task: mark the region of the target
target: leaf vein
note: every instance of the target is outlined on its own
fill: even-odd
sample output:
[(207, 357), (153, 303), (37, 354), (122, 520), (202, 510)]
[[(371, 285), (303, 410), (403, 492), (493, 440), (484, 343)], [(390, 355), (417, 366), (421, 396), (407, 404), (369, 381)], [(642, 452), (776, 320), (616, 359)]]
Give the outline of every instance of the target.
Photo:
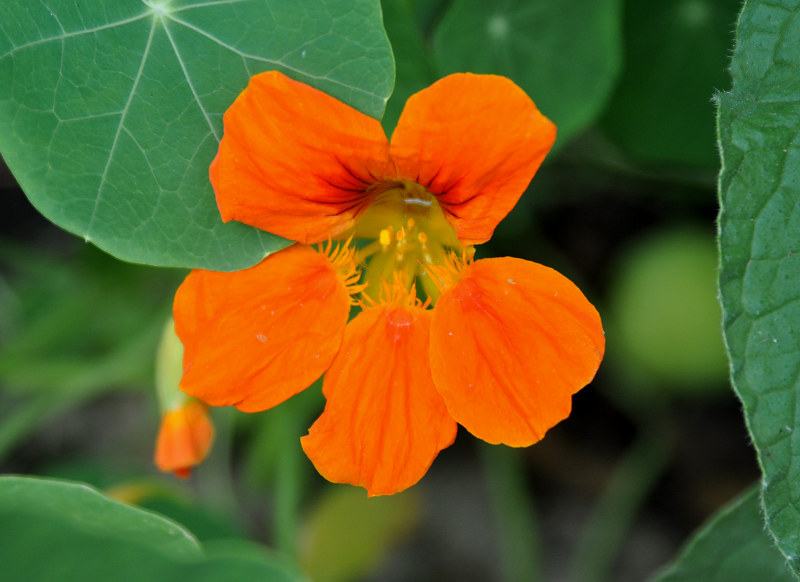
[[(21, 45), (15, 46), (9, 51), (0, 56), (0, 60), (10, 57), (20, 51), (43, 44), (56, 41), (63, 41), (66, 39), (99, 32), (140, 21), (151, 15), (146, 12), (137, 16), (122, 20), (86, 29), (69, 32), (65, 32), (59, 35), (39, 39)], [(59, 21), (59, 26), (63, 29)]]
[(191, 30), (205, 37), (229, 51), (243, 58), (266, 63), (275, 66), (279, 66), (287, 70), (305, 77), (317, 80), (323, 80), (328, 82), (371, 97), (376, 97), (383, 99), (376, 93), (351, 85), (342, 82), (327, 75), (315, 75), (291, 66), (282, 61), (268, 58), (259, 55), (255, 55), (244, 52), (218, 38), (204, 30), (186, 21), (171, 15), (165, 16), (177, 24), (182, 25)]
[(178, 62), (180, 66), (188, 85), (203, 116), (216, 140), (219, 141), (220, 137), (212, 121), (208, 112), (204, 106), (200, 97), (193, 83), (177, 45), (165, 22), (163, 28), (176, 56)]
[(143, 52), (141, 61), (135, 77), (127, 100), (121, 112), (120, 121), (110, 147), (107, 160), (98, 186), (98, 190), (93, 209), (85, 230), (86, 234), (84, 239), (88, 242), (91, 238), (92, 227), (99, 207), (103, 192), (103, 188), (107, 182), (108, 175), (120, 137), (124, 128), (126, 118), (140, 81), (149, 55), (156, 28), (156, 22), (154, 18)]

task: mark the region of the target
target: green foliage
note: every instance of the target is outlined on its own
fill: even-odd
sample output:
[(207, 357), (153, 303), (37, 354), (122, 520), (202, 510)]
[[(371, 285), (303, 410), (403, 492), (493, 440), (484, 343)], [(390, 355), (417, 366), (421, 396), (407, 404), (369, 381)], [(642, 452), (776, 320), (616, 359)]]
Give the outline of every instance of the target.
[(727, 360), (720, 332), (721, 311), (717, 299), (716, 279), (718, 258), (711, 229), (707, 232), (694, 228), (680, 227), (652, 234), (640, 241), (623, 257), (620, 271), (612, 284), (610, 314), (613, 318), (612, 336), (618, 357), (638, 373), (637, 391), (651, 383), (686, 396), (715, 390), (724, 385), (727, 374)]
[(264, 552), (255, 552), (250, 544), (237, 551), (230, 541), (225, 551), (215, 555), (208, 555), (193, 536), (177, 524), (155, 514), (114, 501), (85, 485), (69, 482), (18, 477), (0, 477), (0, 522), (15, 526), (0, 528), (0, 561), (3, 565), (3, 576), (10, 580), (35, 580), (39, 582), (60, 582), (66, 579), (167, 582), (187, 579), (212, 582), (216, 580), (294, 582), (302, 579)]
[(592, 123), (605, 104), (620, 69), (621, 57), (619, 0), (590, 0), (563, 2), (544, 0), (504, 0), (489, 2), (482, 0), (456, 0), (441, 22), (434, 39), (434, 58), (442, 73), (465, 71), (505, 75), (519, 84), (533, 99), (540, 110), (558, 126), (557, 147), (564, 145), (571, 137)]
[(307, 0), (300, 2), (241, 0), (206, 1), (168, 0), (109, 0), (78, 3), (60, 0), (45, 4), (11, 0), (0, 5), (0, 151), (34, 206), (52, 221), (122, 259), (146, 264), (232, 270), (250, 266), (287, 242), (242, 224), (222, 224), (208, 179), (208, 168), (223, 132), (222, 116), (252, 75), (267, 70), (280, 70), (329, 93), (379, 119), (392, 87), (394, 62), (381, 24), (378, 0)]
[(698, 531), (690, 541), (680, 556), (659, 576), (651, 582), (791, 582), (795, 579), (786, 566), (784, 558), (774, 546), (768, 533), (764, 530), (757, 488), (753, 488), (729, 504)]
[(733, 91), (719, 96), (719, 135), (724, 165), (720, 179), (722, 268), (720, 278), (726, 340), (731, 354), (734, 386), (743, 403), (745, 416), (764, 474), (764, 499), (767, 525), (795, 572), (800, 572), (800, 503), (797, 492), (800, 481), (800, 428), (797, 411), (800, 382), (800, 258), (800, 148), (797, 135), (800, 124), (800, 5), (796, 0), (748, 1), (740, 18), (736, 50), (732, 61)]
[(58, 416), (101, 394), (148, 385), (152, 377), (152, 358), (163, 323), (167, 316), (172, 294), (182, 275), (175, 271), (148, 269), (123, 263), (89, 246), (76, 242), (75, 247), (62, 249), (65, 255), (58, 259), (8, 243), (0, 244), (0, 267), (6, 276), (5, 296), (0, 303), (0, 387), (0, 460), (15, 445), (39, 427), (45, 426)]
[(625, 68), (605, 116), (603, 128), (630, 153), (646, 161), (674, 162), (715, 167), (719, 161), (715, 140), (712, 98), (714, 91), (728, 88), (730, 83), (726, 68), (729, 58), (731, 32), (741, 0), (630, 0), (625, 3)]
[[(127, 261), (232, 270), (253, 264), (288, 242), (240, 224), (221, 224), (207, 172), (222, 132), (222, 115), (253, 74), (275, 68), (341, 99), (392, 129), (408, 96), (447, 73), (464, 70), (507, 75), (521, 85), (559, 126), (559, 147), (592, 125), (608, 105), (600, 133), (588, 134), (540, 174), (538, 212), (581, 210), (581, 196), (671, 183), (670, 194), (681, 190), (689, 169), (655, 179), (645, 170), (619, 166), (618, 145), (639, 160), (676, 162), (712, 168), (715, 162), (710, 94), (729, 85), (724, 68), (736, 0), (628, 1), (581, 0), (333, 0), (118, 0), (30, 2), (0, 2), (0, 150), (30, 199), (53, 222)], [(787, 581), (800, 570), (800, 426), (796, 424), (800, 368), (800, 142), (800, 7), (797, 0), (748, 0), (739, 26), (731, 92), (719, 96), (718, 140), (723, 155), (720, 289), (733, 376), (764, 475), (765, 531), (756, 492), (750, 492), (710, 521), (658, 582)], [(237, 419), (236, 438), (219, 422), (218, 464), (207, 467), (225, 486), (197, 474), (186, 493), (212, 486), (202, 501), (151, 500), (151, 507), (191, 524), (204, 543), (173, 521), (117, 502), (80, 484), (0, 476), (0, 577), (24, 580), (302, 580), (262, 547), (239, 539), (249, 524), (266, 531), (284, 558), (303, 562), (315, 580), (346, 581), (368, 573), (421, 519), (417, 489), (389, 498), (368, 499), (356, 488), (330, 487), (310, 504), (312, 469), (297, 441), (324, 404), (316, 386), (272, 411)], [(87, 249), (78, 261), (57, 260), (2, 245), (0, 290), (0, 458), (36, 430), (98, 394), (151, 383), (153, 353), (180, 273), (130, 267)], [(627, 283), (607, 290), (619, 328), (609, 319), (609, 349), (628, 343), (624, 366), (642, 368), (631, 384), (636, 406), (613, 404), (638, 427), (653, 417), (671, 423), (657, 394), (642, 388), (674, 382), (709, 387), (723, 371), (711, 279), (716, 261), (708, 241), (685, 233), (621, 255), (629, 270)], [(642, 501), (674, 458), (661, 429), (643, 431), (611, 475), (575, 553), (575, 580), (610, 580), (622, 544)], [(497, 530), (499, 576), (532, 579), (550, 564), (540, 546), (526, 474), (535, 456), (492, 447), (485, 464)], [(515, 254), (555, 256), (573, 270), (568, 254), (548, 246), (524, 202), (515, 212), (526, 214), (510, 240)], [(583, 248), (589, 260), (628, 242), (608, 231), (599, 250), (591, 246), (599, 240), (566, 220), (568, 244)], [(180, 374), (179, 345), (166, 346), (160, 384), (169, 395)], [(211, 499), (228, 513), (219, 521), (194, 511)], [(554, 435), (559, 468), (574, 445)], [(273, 511), (271, 528), (250, 518), (266, 507)], [(394, 76), (388, 34), (398, 63), (394, 94), (387, 104)], [(152, 441), (138, 447), (150, 456)]]
[(428, 86), (437, 79), (421, 32), (413, 19), (413, 15), (405, 0), (383, 0), (382, 5), (386, 30), (395, 55), (396, 67), (395, 88), (388, 102), (382, 122), (387, 135), (391, 135), (408, 97)]

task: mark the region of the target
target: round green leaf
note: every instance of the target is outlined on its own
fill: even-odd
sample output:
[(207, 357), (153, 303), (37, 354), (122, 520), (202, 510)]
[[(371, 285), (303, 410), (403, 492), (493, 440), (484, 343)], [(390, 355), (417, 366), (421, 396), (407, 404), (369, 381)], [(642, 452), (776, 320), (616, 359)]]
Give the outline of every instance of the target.
[(757, 489), (753, 488), (732, 502), (711, 519), (695, 534), (679, 557), (659, 576), (652, 582), (791, 582), (795, 580), (779, 551), (775, 548), (768, 533), (764, 530)]
[(621, 55), (620, 36), (620, 9), (618, 0), (576, 0), (555, 2), (547, 0), (456, 0), (436, 31), (434, 42), (435, 60), (443, 73), (463, 72), (504, 74), (520, 85), (533, 99), (540, 110), (558, 126), (558, 145), (564, 145), (569, 138), (590, 124), (603, 108), (619, 71)]
[[(105, 497), (95, 489), (83, 484), (45, 479), (10, 476), (2, 476), (0, 480), (0, 521), (0, 539), (5, 540), (0, 545), (2, 553), (10, 553), (8, 545), (15, 537), (15, 526), (21, 526), (29, 520), (35, 521), (44, 518), (54, 524), (62, 524), (75, 531), (76, 535), (85, 535), (114, 540), (175, 559), (196, 559), (204, 556), (201, 547), (191, 534), (176, 524), (151, 512), (140, 510)], [(17, 515), (21, 518), (13, 525), (8, 515)], [(47, 532), (40, 532), (41, 539), (47, 538)], [(30, 548), (36, 548), (38, 544), (32, 544)]]
[(77, 3), (71, 0), (54, 0), (46, 4), (19, 0), (0, 2), (0, 148), (7, 164), (34, 205), (50, 220), (124, 260), (157, 265), (233, 270), (251, 265), (289, 242), (241, 224), (221, 222), (207, 174), (222, 133), (222, 114), (255, 73), (276, 69), (326, 92), (379, 119), (393, 84), (393, 60), (382, 25), (379, 0), (97, 0)]
[(304, 579), (281, 561), (253, 544), (233, 540), (223, 548), (212, 547), (207, 555), (192, 535), (177, 524), (155, 514), (114, 501), (85, 485), (61, 481), (19, 477), (0, 477), (0, 559), (3, 580), (47, 582), (62, 582), (66, 580), (112, 580), (116, 582), (174, 582), (180, 580), (199, 582), (251, 582), (255, 580), (270, 582), (300, 582)]
[(625, 3), (625, 69), (603, 120), (604, 130), (629, 152), (647, 161), (677, 162), (698, 165), (717, 165), (718, 159), (715, 138), (712, 97), (715, 90), (727, 87), (729, 82), (726, 70), (730, 50), (731, 32), (741, 0), (632, 0)]
[(731, 357), (734, 387), (743, 403), (744, 412), (764, 476), (763, 493), (767, 525), (795, 572), (800, 573), (800, 362), (800, 148), (800, 3), (796, 0), (749, 0), (742, 11), (737, 32), (737, 43), (732, 63), (733, 91), (720, 95), (718, 123), (723, 169), (720, 177), (721, 215), (721, 267), (720, 284), (726, 340)]
[[(619, 272), (611, 284), (611, 312), (616, 329), (615, 341), (621, 363), (646, 377), (656, 380), (658, 387), (676, 395), (699, 396), (725, 386), (728, 368), (720, 327), (721, 311), (717, 298), (717, 250), (712, 233), (689, 227), (674, 227), (653, 235), (639, 242), (624, 257)], [(641, 390), (648, 383), (639, 382), (636, 389)]]

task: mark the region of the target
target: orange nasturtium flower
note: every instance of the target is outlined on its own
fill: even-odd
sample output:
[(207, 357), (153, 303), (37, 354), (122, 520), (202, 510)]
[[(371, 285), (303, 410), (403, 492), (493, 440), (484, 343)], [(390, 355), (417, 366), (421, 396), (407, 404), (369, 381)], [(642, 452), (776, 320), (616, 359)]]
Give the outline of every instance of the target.
[[(483, 441), (521, 447), (534, 443), (571, 411), (571, 396), (593, 378), (605, 349), (599, 314), (573, 283), (550, 268), (517, 258), (473, 259), (474, 245), (486, 242), (523, 193), (554, 141), (556, 129), (519, 87), (504, 77), (466, 74), (450, 75), (410, 98), (389, 143), (378, 121), (309, 86), (273, 71), (255, 76), (224, 116), (224, 136), (209, 173), (223, 221), (239, 221), (298, 242), (250, 268), (233, 274), (194, 270), (178, 290), (174, 305), (175, 328), (185, 347), (182, 390), (214, 406), (232, 405), (247, 412), (267, 410), (303, 390), (324, 373), (325, 410), (301, 441), (304, 450), (324, 478), (364, 486), (370, 495), (390, 494), (411, 486), (423, 476), (439, 451), (453, 443), (458, 423)], [(348, 323), (351, 305), (361, 305), (361, 311)]]

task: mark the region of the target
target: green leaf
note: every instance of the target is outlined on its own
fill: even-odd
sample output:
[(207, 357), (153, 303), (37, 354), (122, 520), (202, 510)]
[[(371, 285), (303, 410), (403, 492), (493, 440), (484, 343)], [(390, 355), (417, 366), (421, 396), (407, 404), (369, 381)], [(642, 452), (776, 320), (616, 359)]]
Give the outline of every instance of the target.
[[(103, 536), (177, 559), (201, 558), (202, 549), (192, 535), (175, 524), (153, 513), (142, 511), (112, 500), (86, 485), (62, 481), (12, 476), (2, 476), (0, 480), (0, 515), (19, 514), (26, 516), (14, 525), (22, 525), (28, 519), (46, 518), (60, 524), (68, 524), (78, 534)], [(10, 520), (2, 519), (5, 526), (0, 531), (5, 543), (0, 543), (3, 552), (10, 554), (8, 545), (15, 536)]]
[(620, 68), (621, 57), (620, 34), (620, 4), (618, 0), (590, 0), (563, 2), (544, 0), (457, 0), (441, 22), (434, 39), (435, 60), (443, 73), (463, 71), (502, 74), (517, 82), (533, 99), (540, 110), (558, 126), (558, 145), (563, 146), (572, 136), (592, 123), (605, 104)]
[(0, 478), (0, 557), (4, 579), (43, 582), (61, 582), (65, 580), (113, 580), (117, 582), (190, 580), (194, 582), (241, 581), (296, 582), (303, 579), (262, 549), (256, 549), (250, 544), (240, 550), (232, 543), (207, 554), (192, 535), (177, 524), (155, 514), (114, 501), (85, 485), (61, 481), (7, 476)]
[(387, 135), (391, 135), (408, 98), (413, 94), (425, 88), (437, 79), (420, 31), (405, 0), (382, 0), (382, 5), (386, 31), (393, 49), (396, 61), (396, 76), (394, 92), (388, 102), (382, 122)]
[(788, 569), (782, 555), (774, 546), (769, 534), (764, 530), (757, 488), (753, 488), (733, 501), (716, 515), (695, 534), (681, 554), (662, 574), (651, 582), (792, 582), (796, 580)]
[(634, 398), (651, 407), (656, 392), (686, 397), (702, 397), (722, 391), (729, 397), (727, 382), (728, 365), (720, 328), (721, 311), (717, 297), (717, 247), (710, 224), (704, 229), (686, 225), (661, 230), (640, 238), (622, 256), (617, 274), (612, 279), (608, 320), (616, 331), (608, 335), (616, 338), (617, 359), (627, 372), (637, 378)]
[(208, 168), (222, 133), (222, 116), (252, 75), (273, 68), (316, 87), (379, 119), (393, 84), (393, 59), (381, 22), (379, 0), (141, 0), (94, 0), (90, 2), (5, 0), (0, 5), (0, 151), (22, 187), (37, 209), (58, 225), (124, 260), (158, 265), (230, 270), (248, 267), (288, 242), (239, 223), (222, 224), (208, 179)]
[(741, 0), (633, 0), (625, 3), (625, 69), (603, 120), (605, 130), (629, 152), (647, 161), (661, 161), (713, 166), (719, 162), (715, 139), (712, 96), (715, 90), (726, 88), (729, 82), (726, 70), (731, 42), (731, 32)]
[(732, 62), (733, 89), (719, 98), (719, 135), (723, 164), (720, 182), (721, 271), (720, 282), (726, 340), (731, 357), (734, 387), (743, 403), (744, 412), (764, 476), (763, 494), (767, 525), (795, 572), (800, 572), (800, 400), (800, 223), (800, 4), (797, 0), (749, 1), (745, 5), (738, 26), (738, 39)]

